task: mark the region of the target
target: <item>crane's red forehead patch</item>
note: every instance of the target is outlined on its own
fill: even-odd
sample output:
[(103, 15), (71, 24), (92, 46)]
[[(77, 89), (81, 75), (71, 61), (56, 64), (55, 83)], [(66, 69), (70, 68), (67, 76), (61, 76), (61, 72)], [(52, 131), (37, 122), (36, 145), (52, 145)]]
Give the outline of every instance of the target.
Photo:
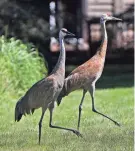
[(110, 16), (111, 16), (111, 13), (108, 12), (107, 15)]
[(66, 33), (67, 29), (66, 28), (62, 28), (61, 31), (65, 31)]

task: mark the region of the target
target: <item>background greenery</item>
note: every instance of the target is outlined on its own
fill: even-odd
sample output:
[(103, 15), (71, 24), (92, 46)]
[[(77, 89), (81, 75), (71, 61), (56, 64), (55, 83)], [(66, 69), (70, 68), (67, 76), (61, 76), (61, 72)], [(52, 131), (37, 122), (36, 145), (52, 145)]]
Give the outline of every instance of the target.
[[(129, 65), (114, 66), (105, 66), (103, 74), (97, 84), (97, 88), (95, 96), (96, 108), (103, 113), (111, 117), (120, 123), (122, 127), (118, 127), (108, 120), (99, 115), (96, 114), (91, 111), (91, 99), (89, 94), (86, 95), (83, 107), (80, 132), (81, 132), (84, 138), (79, 138), (70, 132), (49, 128), (49, 114), (47, 110), (43, 121), (41, 145), (38, 145), (38, 124), (41, 114), (41, 109), (37, 110), (32, 116), (23, 117), (19, 123), (14, 123), (14, 109), (17, 101), (26, 91), (30, 87), (37, 81), (46, 75), (46, 70), (44, 66), (44, 61), (38, 56), (38, 52), (33, 50), (33, 46), (24, 44), (20, 40), (16, 40), (12, 38), (8, 40), (1, 36), (0, 41), (0, 150), (3, 151), (51, 151), (133, 151), (133, 80), (133, 66)], [(54, 116), (53, 123), (60, 126), (77, 128), (78, 108), (82, 95), (82, 91), (79, 90), (72, 93), (67, 97), (64, 98), (62, 104), (54, 110)]]
[(8, 39), (6, 39), (3, 35), (0, 39), (0, 103), (11, 100), (14, 98), (18, 98), (18, 96), (21, 96), (28, 88), (32, 86), (33, 83), (45, 76), (47, 70), (45, 68), (43, 59), (40, 56), (39, 58), (38, 52), (32, 45), (28, 44), (24, 44), (19, 40), (15, 40), (14, 38)]

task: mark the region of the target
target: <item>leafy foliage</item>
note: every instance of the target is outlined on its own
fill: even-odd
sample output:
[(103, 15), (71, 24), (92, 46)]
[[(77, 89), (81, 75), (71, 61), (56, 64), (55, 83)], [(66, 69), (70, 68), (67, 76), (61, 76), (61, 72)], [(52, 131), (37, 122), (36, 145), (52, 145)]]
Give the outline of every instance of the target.
[(45, 69), (43, 60), (40, 56), (39, 58), (38, 51), (34, 48), (32, 48), (32, 45), (28, 44), (27, 45), (22, 43), (20, 40), (16, 40), (13, 38), (12, 38), (8, 40), (3, 36), (0, 39), (0, 88), (1, 86), (0, 93), (0, 103), (5, 97), (11, 99), (13, 95), (14, 96), (21, 95), (30, 87), (37, 81), (43, 77), (47, 70)]
[(26, 42), (31, 42), (37, 47), (38, 47), (39, 52), (43, 54), (44, 58), (45, 57), (48, 64), (48, 72), (51, 72), (52, 68), (51, 56), (50, 49), (49, 44), (50, 46), (50, 40), (49, 13), (50, 15), (49, 6), (49, 1), (42, 1), (42, 3), (38, 0), (0, 0), (0, 36), (2, 35), (6, 35), (6, 37), (16, 37), (16, 38)]

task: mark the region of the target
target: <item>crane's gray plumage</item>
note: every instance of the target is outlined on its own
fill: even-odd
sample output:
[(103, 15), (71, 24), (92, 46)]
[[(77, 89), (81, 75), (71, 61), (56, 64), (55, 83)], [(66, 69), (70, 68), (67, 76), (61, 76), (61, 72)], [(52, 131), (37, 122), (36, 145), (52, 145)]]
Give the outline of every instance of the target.
[(52, 125), (52, 117), (54, 105), (55, 100), (56, 101), (59, 94), (62, 89), (64, 83), (65, 73), (65, 52), (64, 41), (64, 37), (68, 35), (69, 36), (73, 36), (75, 35), (69, 32), (66, 29), (62, 28), (59, 33), (60, 51), (60, 55), (57, 63), (51, 74), (47, 77), (41, 80), (32, 86), (26, 93), (17, 103), (15, 109), (15, 121), (19, 121), (22, 117), (23, 115), (33, 113), (35, 109), (42, 108), (42, 114), (39, 123), (39, 142), (40, 144), (41, 135), (42, 119), (43, 121), (44, 114), (47, 108), (49, 109), (50, 113), (50, 117), (49, 126), (52, 128), (57, 128), (71, 131), (77, 135), (77, 136), (81, 136), (81, 135), (77, 130), (65, 128), (58, 126), (56, 126)]
[(94, 99), (95, 85), (96, 82), (100, 77), (102, 73), (104, 66), (105, 59), (107, 47), (107, 34), (105, 24), (106, 21), (111, 20), (122, 20), (108, 15), (107, 14), (103, 14), (100, 19), (101, 26), (103, 34), (103, 37), (101, 45), (94, 56), (86, 62), (72, 71), (70, 75), (64, 80), (64, 85), (62, 90), (60, 94), (57, 99), (57, 104), (59, 105), (61, 102), (62, 98), (69, 94), (69, 93), (78, 89), (83, 89), (83, 94), (79, 107), (78, 127), (78, 131), (79, 130), (81, 114), (82, 106), (85, 95), (88, 90), (90, 94), (92, 99), (92, 111), (101, 115), (107, 118), (112, 121), (117, 125), (119, 126), (119, 123), (118, 123), (109, 117), (99, 112), (95, 109)]
[[(38, 109), (38, 108), (42, 107), (42, 105), (44, 101), (44, 100), (48, 99), (48, 101), (46, 101), (46, 105), (50, 100), (50, 99), (46, 97), (49, 97), (49, 93), (52, 92), (52, 94), (54, 90), (52, 89), (53, 85), (54, 85), (53, 80), (48, 79), (48, 77), (46, 78), (41, 80), (32, 86), (21, 99), (17, 102), (15, 110), (15, 121), (19, 121), (21, 119), (22, 115), (24, 115), (29, 114), (34, 112), (34, 109)], [(49, 92), (48, 90), (49, 88)]]

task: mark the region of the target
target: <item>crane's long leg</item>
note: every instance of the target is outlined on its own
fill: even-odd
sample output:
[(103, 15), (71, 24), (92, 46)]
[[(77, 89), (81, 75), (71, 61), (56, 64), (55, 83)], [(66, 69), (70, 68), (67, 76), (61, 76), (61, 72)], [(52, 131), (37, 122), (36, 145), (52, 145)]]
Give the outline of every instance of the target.
[(41, 134), (42, 122), (46, 109), (42, 108), (42, 113), (39, 123), (39, 144), (40, 146)]
[(83, 89), (83, 94), (79, 107), (79, 114), (78, 121), (78, 125), (77, 129), (79, 130), (80, 124), (80, 120), (81, 116), (82, 106), (86, 92), (88, 91), (84, 90)]
[(99, 112), (95, 109), (94, 99), (95, 85), (94, 84), (90, 87), (89, 91), (92, 99), (92, 111), (101, 115), (105, 117), (106, 118), (107, 118), (113, 122), (118, 126), (120, 126), (120, 124), (111, 118)]
[(50, 118), (49, 125), (51, 128), (56, 128), (65, 130), (73, 132), (75, 134), (79, 137), (79, 136), (82, 137), (82, 136), (79, 131), (78, 131), (74, 129), (66, 128), (58, 126), (56, 126), (52, 125), (52, 118), (54, 105), (52, 103), (49, 107), (50, 114)]

